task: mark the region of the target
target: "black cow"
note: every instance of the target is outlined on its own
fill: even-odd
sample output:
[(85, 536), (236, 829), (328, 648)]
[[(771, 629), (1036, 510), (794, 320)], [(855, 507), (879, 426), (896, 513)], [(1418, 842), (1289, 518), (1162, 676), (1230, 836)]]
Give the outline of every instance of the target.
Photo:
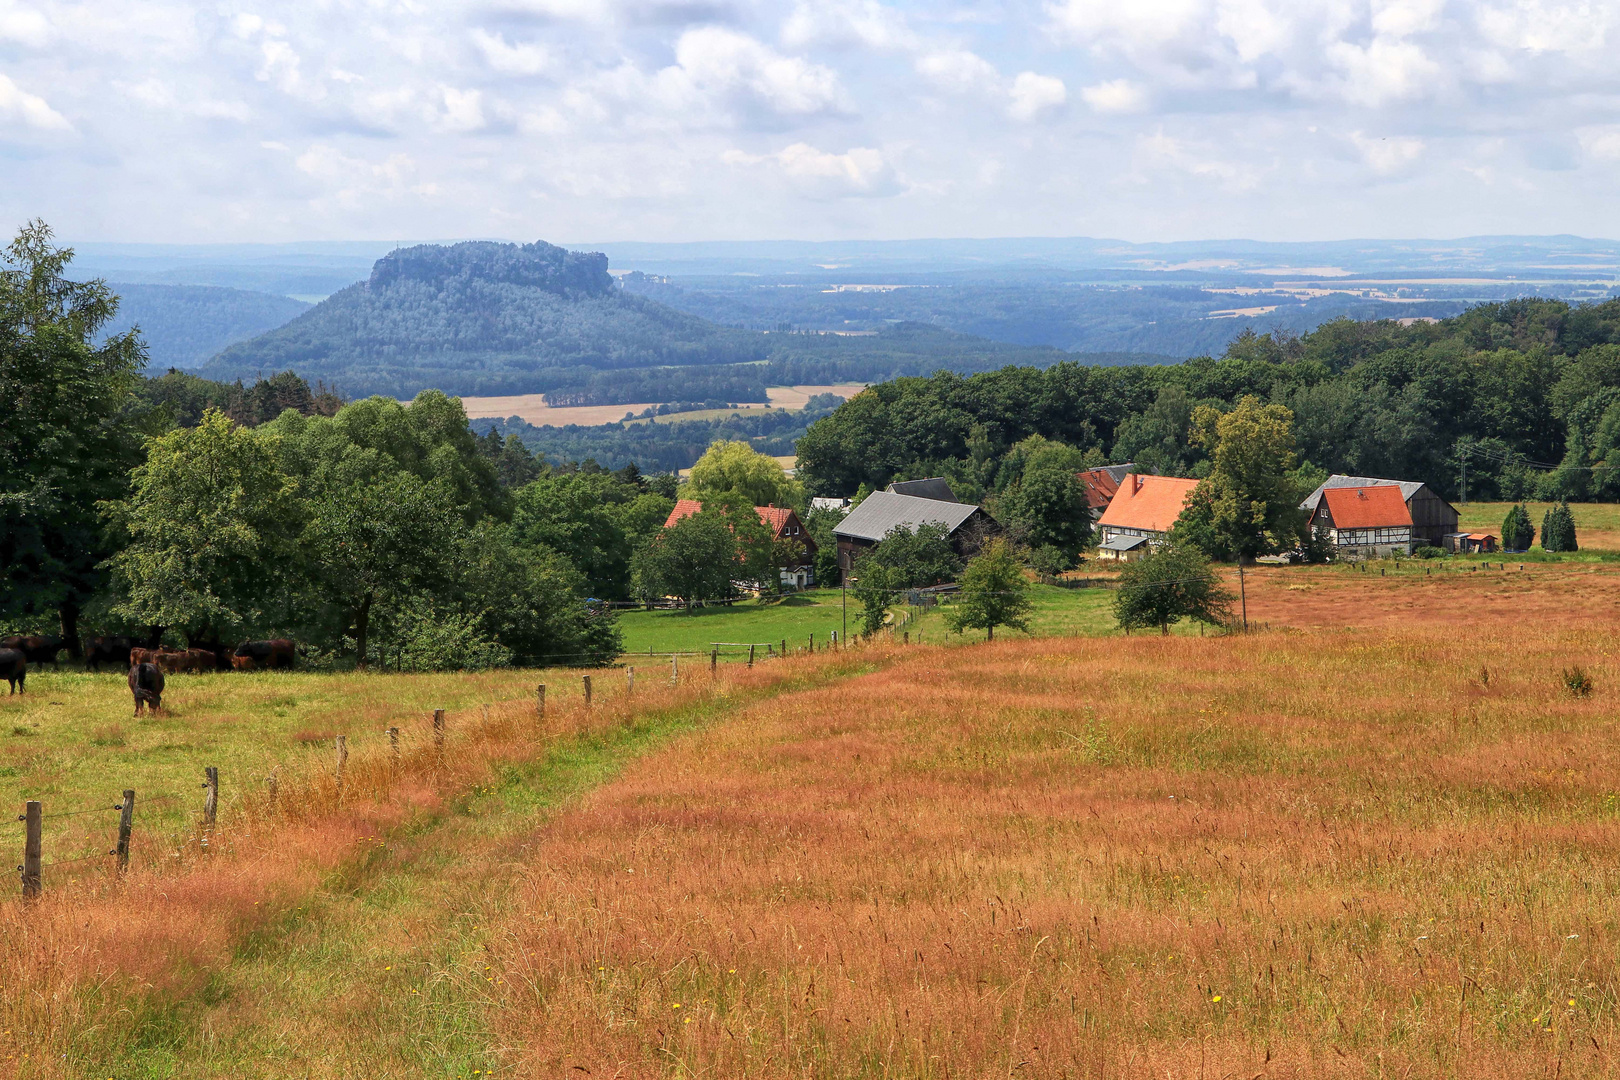
[(232, 666), (238, 670), (253, 670), (257, 668), (292, 668), (297, 648), (291, 640), (282, 639), (259, 641), (243, 641), (234, 651)]
[(38, 663), (42, 669), (44, 664), (50, 663), (54, 668), (58, 667), (57, 656), (63, 646), (62, 638), (51, 636), (28, 635), (8, 637), (0, 640), (0, 648), (17, 650), (24, 654), (27, 662)]
[(101, 664), (115, 665), (120, 669), (127, 669), (130, 665), (131, 640), (124, 636), (95, 636), (84, 641), (84, 656), (87, 670), (99, 672)]
[(143, 704), (148, 705), (153, 716), (161, 709), (161, 697), (165, 683), (164, 674), (157, 665), (149, 663), (134, 664), (129, 670), (128, 683), (134, 698), (135, 716), (140, 717)]
[(24, 692), (27, 669), (27, 660), (25, 654), (18, 649), (4, 648), (0, 650), (0, 678), (8, 679), (11, 694)]

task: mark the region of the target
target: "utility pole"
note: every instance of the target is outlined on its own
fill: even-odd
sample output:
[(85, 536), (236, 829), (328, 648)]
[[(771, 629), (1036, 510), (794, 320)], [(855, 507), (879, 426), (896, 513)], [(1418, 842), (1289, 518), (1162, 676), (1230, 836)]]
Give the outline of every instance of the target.
[(1240, 593), (1242, 605), (1242, 618), (1244, 631), (1247, 632), (1248, 628), (1246, 605), (1246, 588), (1244, 574), (1244, 569), (1240, 562), (1239, 568), (1240, 588)]
[(1465, 444), (1459, 448), (1461, 460), (1461, 500), (1465, 505), (1468, 501), (1467, 494), (1467, 466), (1468, 446)]
[(840, 636), (840, 647), (842, 648), (847, 636), (847, 568), (841, 568), (842, 614), (842, 632)]

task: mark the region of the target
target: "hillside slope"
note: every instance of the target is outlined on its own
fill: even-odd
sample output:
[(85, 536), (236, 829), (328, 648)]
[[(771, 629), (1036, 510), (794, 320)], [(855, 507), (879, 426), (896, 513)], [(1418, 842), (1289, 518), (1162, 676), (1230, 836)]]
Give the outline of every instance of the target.
[(347, 393), (408, 396), (427, 386), (467, 395), (546, 392), (576, 386), (597, 371), (670, 365), (714, 365), (764, 360), (762, 336), (725, 328), (619, 289), (608, 274), (606, 256), (573, 252), (542, 242), (522, 246), (469, 241), (448, 247), (425, 245), (395, 251), (376, 262), (368, 280), (342, 290), (284, 326), (224, 350), (203, 368), (208, 377), (228, 379), (293, 368), (310, 379), (324, 380)]
[(118, 282), (111, 285), (119, 297), (119, 313), (106, 332), (115, 335), (138, 325), (148, 346), (152, 369), (195, 368), (225, 348), (280, 326), (309, 310), (310, 304), (285, 296), (232, 288), (188, 285), (147, 284)]

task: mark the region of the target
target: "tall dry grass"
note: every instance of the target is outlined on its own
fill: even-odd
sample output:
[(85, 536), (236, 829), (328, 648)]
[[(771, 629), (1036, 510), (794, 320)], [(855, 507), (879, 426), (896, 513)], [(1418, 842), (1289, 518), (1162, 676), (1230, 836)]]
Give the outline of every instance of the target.
[[(1597, 622), (1571, 591), (1560, 619), (1217, 637), (1011, 641), (969, 650), (925, 647), (859, 679), (772, 698), (645, 761), (546, 828), (500, 942), (506, 984), (498, 1021), (518, 1076), (982, 1077), (1608, 1076), (1616, 1073), (1620, 883), (1620, 666), (1612, 654), (1613, 616)], [(1591, 697), (1569, 696), (1559, 672), (1576, 661), (1596, 679)]]
[[(193, 825), (177, 833), (141, 829), (139, 809), (132, 871), (121, 879), (105, 866), (71, 875), (48, 869), (45, 897), (26, 903), (12, 893), (0, 904), (0, 1077), (74, 1075), (97, 1041), (116, 1042), (122, 1026), (196, 996), (231, 963), (240, 946), (255, 935), (277, 934), (288, 915), (333, 872), (364, 859), (405, 826), (420, 827), (491, 786), (505, 766), (535, 761), (569, 740), (589, 739), (652, 715), (721, 704), (798, 676), (783, 665), (752, 670), (688, 670), (674, 686), (666, 676), (640, 679), (632, 696), (625, 690), (623, 672), (597, 671), (593, 704), (586, 707), (578, 689), (579, 673), (553, 678), (543, 719), (528, 697), (448, 711), (442, 751), (421, 709), (390, 717), (370, 700), (375, 688), (357, 684), (368, 727), (391, 721), (403, 729), (398, 758), (381, 739), (348, 757), (340, 787), (332, 755), (321, 765), (279, 769), (273, 797), (267, 786), (253, 788), (224, 804), (214, 829)], [(296, 1047), (318, 1060), (322, 1047)]]

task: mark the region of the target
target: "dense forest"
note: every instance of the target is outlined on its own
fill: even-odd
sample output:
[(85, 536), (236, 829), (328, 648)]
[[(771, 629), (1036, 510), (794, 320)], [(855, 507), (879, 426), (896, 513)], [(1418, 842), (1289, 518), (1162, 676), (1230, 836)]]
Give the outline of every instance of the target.
[(1243, 334), (1219, 360), (1203, 356), (1172, 367), (1089, 367), (1066, 362), (1043, 369), (1013, 368), (966, 377), (945, 373), (926, 378), (905, 378), (871, 388), (813, 426), (797, 444), (800, 475), (813, 494), (844, 494), (907, 477), (947, 474), (967, 498), (1006, 487), (1008, 458), (1030, 436), (1061, 442), (1095, 461), (1135, 461), (1147, 471), (1197, 477), (1208, 471), (1207, 450), (1190, 437), (1193, 412), (1201, 404), (1227, 410), (1246, 394), (1289, 408), (1300, 456), (1318, 470), (1424, 480), (1449, 497), (1458, 496), (1465, 457), (1471, 498), (1620, 498), (1620, 300), (1580, 306), (1550, 300), (1524, 299), (1481, 305), (1436, 324), (1335, 320), (1304, 336)]
[(308, 310), (311, 305), (291, 297), (231, 288), (191, 285), (112, 283), (119, 298), (119, 311), (104, 333), (116, 336), (138, 326), (153, 368), (191, 368), (199, 366), (230, 345), (279, 327)]

